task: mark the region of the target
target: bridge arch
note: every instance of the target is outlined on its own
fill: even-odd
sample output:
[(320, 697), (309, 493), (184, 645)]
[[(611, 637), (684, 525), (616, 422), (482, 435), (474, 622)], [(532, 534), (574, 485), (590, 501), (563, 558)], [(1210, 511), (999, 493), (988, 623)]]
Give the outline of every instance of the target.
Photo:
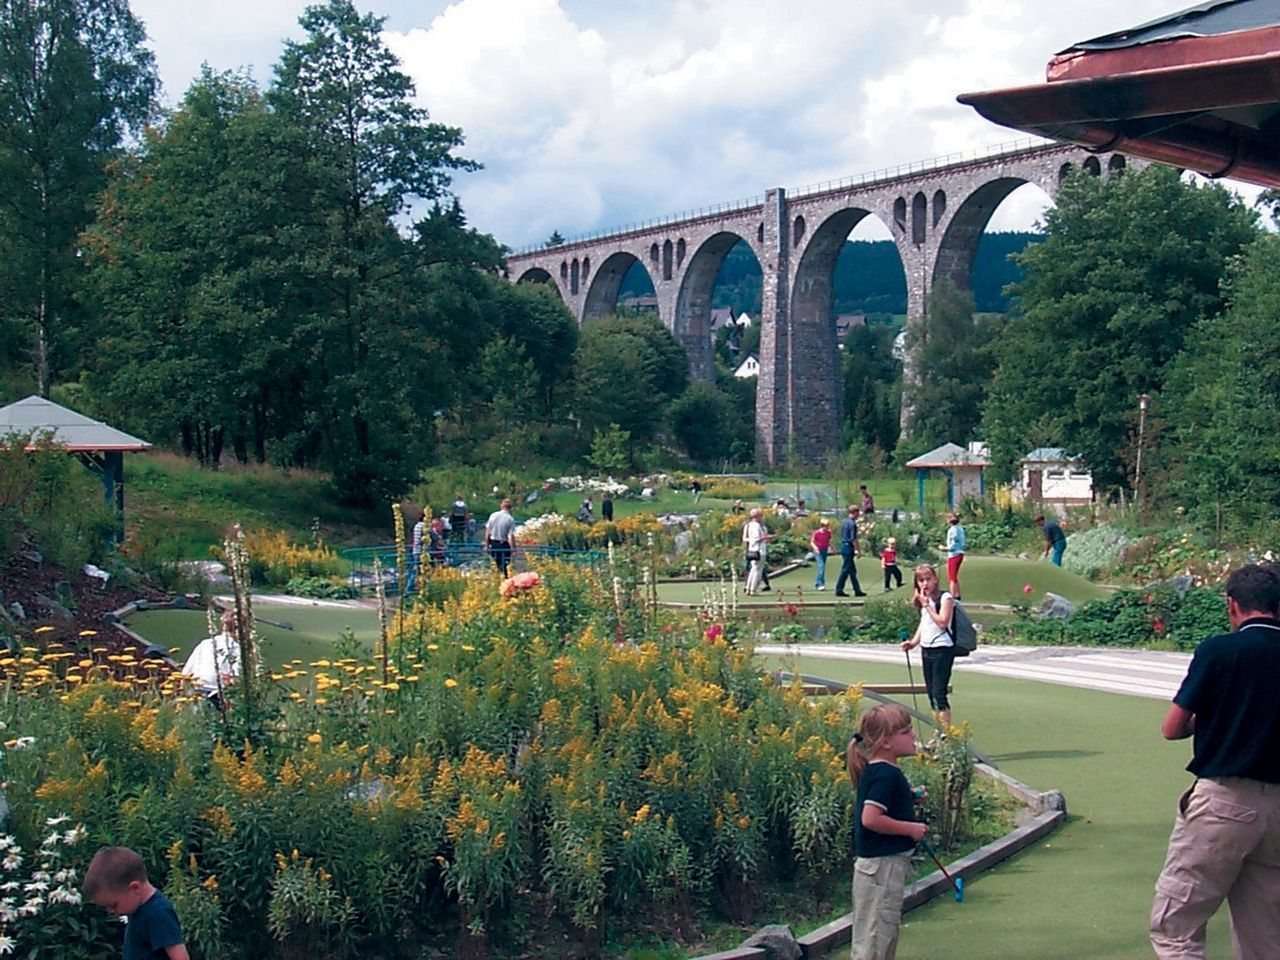
[[(958, 290), (968, 290), (971, 285), (972, 269), (979, 242), (992, 216), (1003, 201), (1017, 189), (1029, 183), (1045, 191), (1052, 200), (1056, 198), (1057, 180), (1048, 185), (1035, 179), (1005, 176), (984, 183), (967, 196), (957, 209), (947, 225), (939, 242), (929, 289), (941, 284), (947, 284)], [(925, 306), (922, 302), (910, 315), (923, 315)]]
[(525, 270), (516, 279), (516, 284), (537, 283), (544, 284), (554, 290), (563, 301), (563, 296), (558, 285), (550, 273), (544, 268), (535, 266)]
[[(838, 440), (842, 415), (841, 362), (836, 328), (834, 278), (836, 265), (850, 235), (868, 216), (888, 227), (882, 214), (862, 206), (845, 206), (830, 212), (812, 231), (805, 242), (797, 248), (788, 312), (791, 319), (789, 345), (796, 359), (792, 369), (792, 389), (797, 395), (809, 397), (802, 414), (792, 418), (792, 425), (800, 449), (828, 452)], [(894, 242), (902, 261), (901, 244)]]
[(714, 380), (715, 374), (712, 333), (710, 324), (712, 300), (716, 279), (727, 255), (739, 242), (745, 243), (759, 262), (759, 250), (748, 238), (731, 231), (719, 231), (704, 239), (694, 251), (683, 274), (676, 299), (673, 321), (670, 327), (676, 339), (684, 346), (689, 359), (691, 377), (697, 379)]
[(617, 251), (608, 256), (595, 269), (587, 283), (581, 318), (581, 325), (616, 312), (619, 292), (623, 281), (629, 271), (638, 263), (653, 281), (651, 267), (629, 251)]

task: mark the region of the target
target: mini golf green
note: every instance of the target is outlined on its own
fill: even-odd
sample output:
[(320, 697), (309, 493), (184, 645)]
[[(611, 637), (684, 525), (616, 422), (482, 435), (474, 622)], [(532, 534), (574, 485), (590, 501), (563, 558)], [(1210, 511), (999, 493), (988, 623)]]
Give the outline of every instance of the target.
[[(905, 917), (897, 960), (1127, 960), (1152, 956), (1146, 933), (1155, 880), (1162, 864), (1178, 795), (1193, 779), (1184, 769), (1190, 755), (1188, 742), (1165, 742), (1158, 730), (1166, 703), (1034, 682), (961, 674), (955, 678), (954, 720), (971, 723), (975, 743), (1001, 770), (1038, 789), (1062, 789), (1070, 818), (1061, 829), (1020, 855), (968, 882), (963, 904), (943, 897)], [(762, 656), (763, 665), (849, 682), (905, 682), (905, 670), (884, 664)], [(1209, 926), (1209, 957), (1231, 955), (1224, 907)]]
[[(253, 606), (255, 616), (279, 623), (289, 623), (293, 629), (285, 629), (259, 621), (258, 628), (262, 640), (263, 660), (268, 666), (278, 667), (296, 658), (305, 662), (333, 656), (336, 642), (349, 627), (361, 643), (370, 648), (379, 630), (376, 610), (364, 607), (344, 607), (278, 604), (258, 600)], [(206, 613), (202, 610), (169, 610), (139, 611), (126, 620), (126, 625), (151, 642), (171, 649), (176, 660), (181, 664), (197, 643), (208, 634)]]
[[(1079, 604), (1109, 594), (1109, 589), (1044, 561), (995, 556), (967, 556), (961, 570), (962, 594), (965, 602), (1005, 604), (1028, 599), (1037, 604), (1046, 592), (1053, 592)], [(772, 591), (755, 598), (739, 595), (739, 604), (751, 606), (769, 606), (802, 598), (807, 602), (842, 602), (833, 594), (840, 567), (839, 555), (828, 558), (826, 573), (827, 590), (820, 592), (814, 589), (815, 568), (812, 563), (771, 578)], [(904, 577), (904, 588), (884, 593), (879, 559), (864, 556), (856, 561), (860, 583), (867, 593), (866, 604), (872, 606), (893, 598), (910, 597), (913, 564), (900, 564)], [(701, 604), (706, 591), (719, 591), (720, 580), (659, 583), (659, 600), (665, 603)], [(1033, 588), (1029, 594), (1024, 590), (1028, 583)]]

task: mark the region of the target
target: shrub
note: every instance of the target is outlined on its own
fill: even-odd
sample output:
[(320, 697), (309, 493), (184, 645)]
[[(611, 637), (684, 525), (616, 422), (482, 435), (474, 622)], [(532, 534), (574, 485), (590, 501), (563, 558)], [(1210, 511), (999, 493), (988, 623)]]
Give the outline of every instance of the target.
[[(747, 503), (763, 501), (765, 495), (765, 488), (762, 484), (746, 478), (727, 476), (700, 477), (704, 496), (730, 500), (740, 499)], [(687, 481), (684, 486), (688, 486)]]
[(0, 438), (0, 559), (6, 559), (29, 538), (38, 544), (45, 559), (67, 571), (77, 570), (88, 562), (101, 562), (112, 546), (117, 518), (114, 506), (105, 504), (102, 485), (63, 448), (29, 434), (15, 433)]
[(1183, 594), (1165, 583), (1146, 588), (1119, 590), (1108, 597), (1086, 603), (1066, 620), (1037, 620), (1021, 618), (1014, 623), (994, 626), (987, 633), (994, 642), (1011, 639), (1034, 644), (1134, 647), (1155, 644), (1171, 644), (1180, 649), (1193, 649), (1202, 639), (1229, 630), (1221, 592), (1206, 587), (1192, 587)]
[(283, 531), (245, 531), (244, 545), (250, 556), (250, 576), (253, 583), (282, 587), (295, 578), (321, 578), (336, 577), (342, 573), (342, 562), (336, 553), (321, 541), (310, 544), (293, 544)]
[(1063, 557), (1063, 566), (1067, 569), (1093, 579), (1110, 571), (1123, 556), (1127, 547), (1134, 541), (1125, 531), (1109, 524), (1102, 524), (1073, 534), (1070, 539), (1070, 548)]
[(359, 589), (342, 579), (308, 576), (290, 578), (284, 586), (284, 593), (305, 597), (320, 599), (353, 599), (359, 596)]

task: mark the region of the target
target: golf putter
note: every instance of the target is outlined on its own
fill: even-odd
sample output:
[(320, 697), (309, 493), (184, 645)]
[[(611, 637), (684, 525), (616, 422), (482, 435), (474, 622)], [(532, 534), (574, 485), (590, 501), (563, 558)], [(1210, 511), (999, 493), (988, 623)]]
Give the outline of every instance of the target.
[(955, 902), (964, 902), (964, 877), (953, 877), (946, 869), (926, 838), (922, 838), (920, 844), (940, 870), (944, 876), (953, 886), (955, 890)]
[[(915, 687), (910, 655), (910, 650), (904, 650), (904, 655), (906, 658), (910, 685), (912, 689), (912, 694), (913, 708), (918, 714), (918, 702), (914, 687)], [(904, 642), (907, 638), (907, 631), (899, 631), (899, 639)]]

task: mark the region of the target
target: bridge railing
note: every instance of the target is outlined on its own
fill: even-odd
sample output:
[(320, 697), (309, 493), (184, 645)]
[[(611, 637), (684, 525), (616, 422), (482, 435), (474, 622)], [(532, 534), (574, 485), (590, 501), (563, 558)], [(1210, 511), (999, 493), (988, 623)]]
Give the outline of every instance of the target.
[[(993, 159), (1038, 148), (1059, 145), (1053, 141), (1036, 138), (1023, 138), (972, 151), (957, 152), (900, 165), (882, 168), (848, 177), (786, 190), (788, 199), (800, 198), (844, 188), (894, 179), (968, 162)], [(573, 236), (560, 245), (533, 244), (511, 250), (508, 256), (523, 256), (598, 240), (618, 237), (666, 225), (696, 220), (712, 216), (737, 213), (761, 207), (763, 200), (757, 197), (717, 204), (697, 209), (663, 216), (618, 227), (612, 227)]]
[(838, 179), (796, 188), (787, 188), (787, 199), (794, 199), (877, 182), (897, 179), (919, 173), (928, 172), (959, 164), (992, 159), (1019, 154), (1033, 149), (1050, 146), (1060, 146), (1056, 142), (1037, 138), (1022, 138), (971, 151), (956, 152)]
[(509, 256), (520, 256), (538, 252), (554, 250), (561, 246), (569, 246), (599, 239), (621, 236), (669, 224), (701, 219), (719, 215), (736, 213), (763, 206), (761, 198), (755, 197), (716, 204), (694, 210), (661, 216), (645, 221), (641, 221), (618, 227), (611, 227), (573, 236), (560, 244), (549, 246), (545, 243), (529, 245), (510, 251)]

